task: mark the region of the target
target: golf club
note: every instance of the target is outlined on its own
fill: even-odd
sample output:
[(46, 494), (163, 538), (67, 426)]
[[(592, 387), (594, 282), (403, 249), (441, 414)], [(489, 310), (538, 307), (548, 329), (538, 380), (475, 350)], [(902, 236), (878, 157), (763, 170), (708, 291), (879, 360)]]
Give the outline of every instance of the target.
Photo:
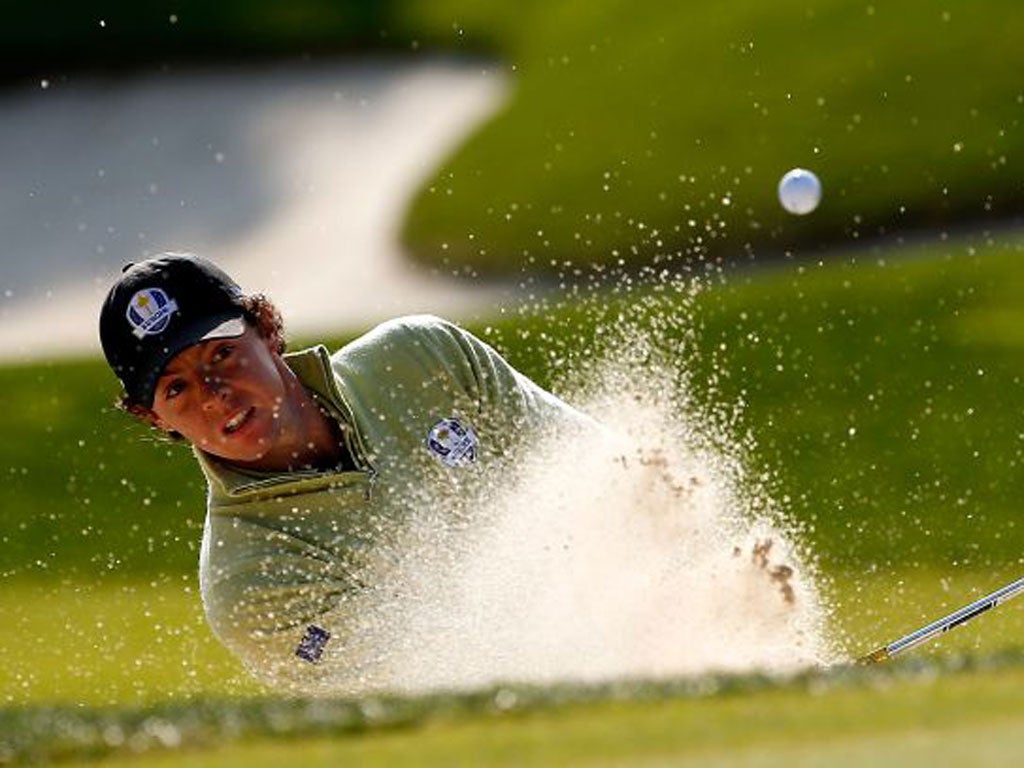
[(882, 662), (932, 639), (937, 636), (965, 623), (983, 613), (1016, 596), (1024, 590), (1024, 577), (986, 596), (887, 645), (883, 646), (860, 658), (859, 663), (866, 664)]

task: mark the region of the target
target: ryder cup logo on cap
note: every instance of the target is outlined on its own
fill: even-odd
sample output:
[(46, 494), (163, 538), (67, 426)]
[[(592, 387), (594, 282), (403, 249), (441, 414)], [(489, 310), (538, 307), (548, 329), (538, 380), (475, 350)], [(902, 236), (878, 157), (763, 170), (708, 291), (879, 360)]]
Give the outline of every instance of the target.
[(126, 315), (134, 336), (141, 339), (145, 336), (158, 334), (166, 329), (174, 312), (178, 311), (177, 303), (160, 288), (145, 288), (135, 293), (127, 305)]
[(479, 441), (472, 428), (464, 425), (455, 418), (445, 418), (437, 422), (429, 431), (426, 442), (428, 450), (444, 465), (450, 467), (464, 466), (472, 463), (476, 460)]

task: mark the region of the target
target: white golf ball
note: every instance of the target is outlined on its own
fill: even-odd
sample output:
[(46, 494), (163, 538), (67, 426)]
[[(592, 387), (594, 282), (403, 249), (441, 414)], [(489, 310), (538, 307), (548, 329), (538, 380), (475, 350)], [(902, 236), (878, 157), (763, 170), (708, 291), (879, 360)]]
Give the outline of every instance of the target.
[(819, 204), (822, 192), (821, 184), (817, 176), (811, 171), (800, 168), (795, 168), (786, 173), (781, 179), (778, 186), (778, 194), (780, 202), (784, 209), (793, 214), (804, 215), (813, 211)]

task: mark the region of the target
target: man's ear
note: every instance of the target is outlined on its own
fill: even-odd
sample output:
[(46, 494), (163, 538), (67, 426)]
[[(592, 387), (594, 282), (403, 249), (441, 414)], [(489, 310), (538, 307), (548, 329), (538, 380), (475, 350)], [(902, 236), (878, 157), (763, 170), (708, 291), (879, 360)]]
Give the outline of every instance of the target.
[(151, 409), (141, 405), (133, 404), (127, 409), (131, 415), (149, 424), (150, 426), (168, 434), (173, 433), (174, 430)]
[(281, 340), (276, 331), (265, 333), (263, 329), (258, 327), (253, 326), (257, 336), (259, 339), (275, 357), (280, 357), (283, 345)]
[(153, 412), (150, 412), (151, 416), (147, 420), (153, 427), (163, 432), (170, 434), (175, 434), (173, 428)]
[(257, 331), (257, 336), (259, 339), (273, 355), (279, 355), (278, 348), (278, 340), (274, 337), (268, 337)]

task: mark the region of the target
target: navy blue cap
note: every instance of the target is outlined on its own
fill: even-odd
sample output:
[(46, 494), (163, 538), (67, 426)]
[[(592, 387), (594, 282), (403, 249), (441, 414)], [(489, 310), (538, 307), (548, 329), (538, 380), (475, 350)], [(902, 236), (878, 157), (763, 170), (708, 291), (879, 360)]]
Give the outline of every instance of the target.
[(121, 382), (130, 401), (151, 408), (157, 381), (168, 362), (179, 352), (201, 341), (240, 336), (245, 330), (242, 290), (230, 277), (208, 260), (193, 255), (165, 254), (145, 261), (127, 265), (107, 296), (100, 314), (100, 337), (106, 359)]

